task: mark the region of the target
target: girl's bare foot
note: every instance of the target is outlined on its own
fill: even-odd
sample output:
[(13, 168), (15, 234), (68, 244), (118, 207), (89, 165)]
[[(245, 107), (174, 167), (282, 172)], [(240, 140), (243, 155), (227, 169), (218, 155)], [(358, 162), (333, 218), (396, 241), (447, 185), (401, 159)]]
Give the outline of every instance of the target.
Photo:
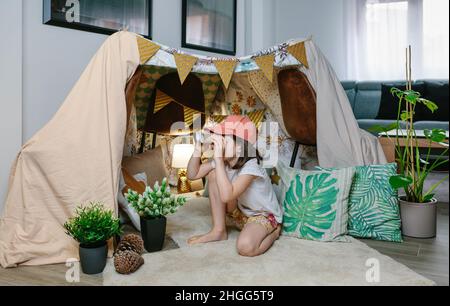
[(204, 235), (196, 236), (193, 237), (188, 240), (188, 244), (191, 245), (206, 243), (214, 242), (223, 241), (228, 239), (228, 235), (226, 231), (220, 232), (211, 231), (210, 233)]

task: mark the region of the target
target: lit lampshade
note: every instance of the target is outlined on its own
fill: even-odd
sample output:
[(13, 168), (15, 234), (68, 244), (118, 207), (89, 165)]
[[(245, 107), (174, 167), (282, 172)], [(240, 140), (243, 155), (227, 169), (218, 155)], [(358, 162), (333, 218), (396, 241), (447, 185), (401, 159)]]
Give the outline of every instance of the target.
[(178, 169), (186, 169), (191, 158), (194, 152), (194, 145), (190, 144), (178, 144), (174, 146), (174, 148), (172, 162), (172, 167)]

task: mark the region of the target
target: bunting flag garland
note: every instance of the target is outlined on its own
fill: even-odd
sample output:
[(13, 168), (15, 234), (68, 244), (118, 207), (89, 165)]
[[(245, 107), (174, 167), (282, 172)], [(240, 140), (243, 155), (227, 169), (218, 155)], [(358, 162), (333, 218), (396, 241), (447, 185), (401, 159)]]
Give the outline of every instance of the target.
[(237, 63), (238, 63), (236, 59), (232, 59), (228, 60), (215, 60), (213, 61), (220, 75), (224, 85), (227, 90), (228, 88), (230, 83), (236, 67)]
[(149, 60), (160, 50), (160, 46), (150, 41), (139, 36), (137, 36), (138, 49), (139, 49), (141, 65), (145, 63)]
[(173, 102), (175, 100), (163, 92), (157, 89), (156, 92), (155, 105), (154, 110), (154, 114), (158, 112), (164, 108), (169, 104)]
[(275, 58), (275, 54), (270, 54), (268, 55), (261, 56), (259, 57), (255, 57), (254, 59), (256, 63), (270, 82), (273, 82), (274, 66)]
[(183, 107), (184, 117), (184, 119), (186, 126), (190, 127), (197, 118), (198, 117), (205, 113), (203, 112), (192, 109), (178, 102), (174, 99), (160, 90), (157, 89), (155, 102), (154, 113), (155, 114), (163, 109), (168, 105), (171, 103), (176, 103), (181, 106)]
[(300, 42), (287, 48), (287, 51), (291, 54), (301, 63), (307, 68), (309, 68), (309, 64), (307, 58), (305, 43), (306, 42)]
[(188, 107), (184, 107), (184, 117), (185, 125), (188, 127), (192, 126), (193, 122), (200, 116), (201, 116), (201, 112), (194, 110)]
[(189, 74), (192, 70), (195, 64), (197, 63), (198, 59), (195, 57), (185, 54), (183, 54), (175, 53), (174, 56), (181, 83), (182, 84), (183, 84)]
[[(247, 117), (254, 123), (258, 130), (261, 126), (266, 112), (265, 108), (261, 110), (258, 110), (247, 113)], [(208, 117), (210, 121), (215, 124), (219, 124), (223, 122), (228, 116), (226, 115), (212, 115)]]
[(258, 129), (259, 129), (263, 121), (266, 110), (264, 109), (260, 110), (259, 110), (251, 112), (247, 114), (248, 118), (254, 123), (257, 128)]

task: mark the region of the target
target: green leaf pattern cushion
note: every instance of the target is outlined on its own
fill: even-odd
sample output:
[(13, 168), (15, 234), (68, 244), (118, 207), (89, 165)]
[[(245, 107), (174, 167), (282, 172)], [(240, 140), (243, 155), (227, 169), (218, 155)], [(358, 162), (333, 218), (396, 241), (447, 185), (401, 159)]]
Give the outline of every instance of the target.
[(283, 234), (289, 236), (310, 240), (319, 241), (347, 241), (347, 239), (343, 236), (347, 234), (348, 221), (348, 199), (353, 176), (354, 176), (354, 170), (350, 168), (340, 170), (306, 171), (290, 168), (280, 163), (277, 168), (281, 181), (284, 198), (282, 200), (284, 211), (284, 215)]
[(389, 180), (391, 176), (396, 175), (397, 171), (397, 164), (389, 164), (387, 165), (380, 165), (357, 167), (353, 183), (350, 194), (349, 209), (349, 234), (354, 237), (371, 239), (394, 242), (402, 242), (401, 226), (401, 222), (398, 201), (398, 193), (390, 185)]

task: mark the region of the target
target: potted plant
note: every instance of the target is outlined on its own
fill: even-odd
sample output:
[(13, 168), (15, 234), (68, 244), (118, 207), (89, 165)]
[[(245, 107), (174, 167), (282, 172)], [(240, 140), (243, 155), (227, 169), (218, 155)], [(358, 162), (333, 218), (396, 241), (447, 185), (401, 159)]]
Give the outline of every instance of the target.
[(113, 211), (105, 209), (104, 203), (98, 202), (92, 202), (88, 205), (84, 206), (79, 206), (76, 210), (76, 215), (65, 223), (64, 226), (66, 233), (80, 243), (79, 250), (80, 261), (82, 269), (85, 274), (97, 274), (102, 272), (105, 268), (108, 250), (107, 241), (114, 236), (121, 234), (121, 229), (119, 219), (115, 217)]
[[(441, 129), (425, 130), (421, 138), (425, 137), (428, 144), (427, 155), (421, 156), (419, 149), (417, 132), (414, 127), (414, 116), (418, 105), (424, 105), (430, 111), (434, 113), (439, 109), (434, 102), (422, 98), (420, 93), (412, 90), (412, 82), (409, 80), (406, 90), (401, 90), (397, 88), (392, 88), (391, 93), (399, 99), (397, 122), (393, 125), (386, 127), (375, 127), (375, 129), (389, 137), (388, 131), (396, 130), (395, 139), (396, 149), (396, 159), (399, 169), (398, 175), (391, 177), (389, 182), (394, 189), (404, 189), (405, 195), (399, 198), (402, 224), (402, 231), (405, 236), (417, 238), (432, 238), (436, 236), (437, 222), (437, 203), (434, 192), (438, 186), (448, 179), (448, 176), (432, 186), (429, 190), (425, 190), (424, 185), (427, 178), (432, 171), (448, 162), (448, 159), (442, 158), (448, 154), (448, 144), (444, 143), (447, 137), (446, 131)], [(433, 143), (439, 143), (444, 149), (441, 155), (433, 162), (430, 161), (431, 149)], [(406, 129), (400, 130), (400, 122), (406, 123)], [(407, 145), (401, 145), (401, 140)]]
[(141, 234), (144, 241), (145, 249), (149, 252), (154, 252), (162, 250), (164, 243), (166, 233), (167, 215), (175, 213), (178, 209), (186, 203), (186, 198), (182, 197), (176, 197), (172, 194), (166, 178), (164, 178), (160, 187), (158, 182), (156, 182), (152, 190), (151, 187), (147, 187), (144, 193), (140, 196), (137, 192), (130, 190), (124, 195), (130, 204), (140, 216), (141, 230)]

